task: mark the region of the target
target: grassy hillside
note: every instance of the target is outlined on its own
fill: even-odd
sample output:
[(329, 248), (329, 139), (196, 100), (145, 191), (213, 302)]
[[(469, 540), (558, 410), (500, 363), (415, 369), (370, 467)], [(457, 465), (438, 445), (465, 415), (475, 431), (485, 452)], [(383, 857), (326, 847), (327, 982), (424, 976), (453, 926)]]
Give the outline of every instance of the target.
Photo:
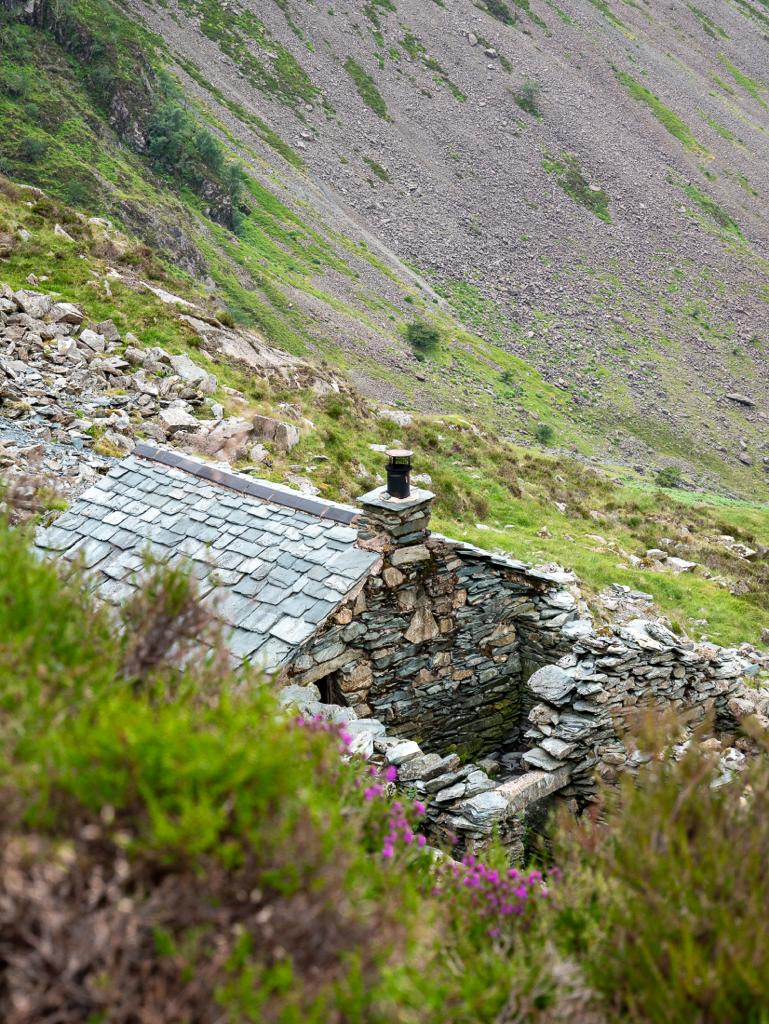
[[(473, 7), (461, 15), (483, 24), (478, 45), (452, 54), (470, 83), (457, 90), (475, 102), (459, 100), (448, 63), (432, 53), (448, 43), (450, 30), (440, 6), (430, 46), (409, 5), (366, 8), (366, 25), (352, 28), (362, 50), (353, 62), (377, 88), (382, 68), (371, 68), (365, 54), (403, 24), (384, 63), (389, 92), (400, 105), (407, 90), (413, 124), (402, 113), (388, 123), (359, 98), (361, 82), (328, 59), (338, 50), (334, 17), (346, 25), (352, 15), (305, 12), (277, 4), (227, 17), (219, 5), (199, 2), (142, 9), (156, 35), (114, 0), (40, 0), (34, 25), (21, 24), (22, 5), (8, 1), (15, 16), (4, 15), (0, 105), (9, 129), (0, 141), (0, 164), (11, 177), (37, 185), (91, 213), (107, 214), (212, 293), (237, 321), (259, 327), (271, 342), (293, 352), (313, 352), (347, 371), (363, 393), (427, 412), (468, 416), (510, 440), (529, 442), (543, 422), (554, 429), (554, 444), (648, 472), (672, 463), (703, 487), (759, 499), (767, 494), (760, 394), (755, 409), (725, 399), (727, 390), (748, 391), (764, 363), (762, 330), (752, 311), (766, 299), (761, 268), (744, 237), (744, 219), (712, 197), (709, 184), (668, 166), (665, 203), (684, 203), (700, 231), (717, 233), (718, 245), (672, 239), (674, 261), (661, 249), (633, 274), (632, 299), (622, 254), (600, 250), (607, 237), (582, 239), (580, 232), (621, 218), (628, 202), (597, 186), (579, 157), (530, 133), (555, 129), (550, 89), (527, 74), (531, 45), (562, 48), (566, 26), (601, 17), (594, 8), (554, 25), (552, 14), (520, 9), (509, 25)], [(488, 132), (476, 132), (478, 168), (468, 164), (466, 110), (479, 111), (477, 57), (498, 38), (503, 87), (511, 92), (523, 149), (504, 166), (527, 168), (534, 155), (541, 188), (582, 210), (569, 238), (559, 239), (547, 218), (562, 219), (560, 205), (529, 198), (511, 221), (521, 238), (490, 253), (495, 229), (476, 202), (486, 189), (489, 209), (502, 202), (497, 170), (486, 172)], [(430, 359), (417, 363), (404, 331), (417, 318), (437, 327), (442, 341)], [(438, 240), (432, 205), (408, 211), (420, 196), (444, 197), (446, 266), (419, 248)], [(418, 131), (416, 191), (387, 159)], [(421, 150), (435, 130), (418, 127), (430, 111), (447, 132), (464, 132), (438, 159)], [(372, 145), (360, 146), (344, 126), (359, 122), (349, 106), (353, 94), (362, 107)], [(526, 317), (504, 296), (566, 295), (569, 312), (526, 296)], [(709, 266), (715, 251), (744, 277), (738, 284)], [(750, 315), (726, 323), (721, 311), (738, 294)], [(760, 194), (742, 168), (739, 195), (755, 207)], [(440, 86), (440, 95), (416, 88), (424, 74)], [(460, 213), (464, 227), (460, 240), (449, 222)], [(504, 288), (493, 282), (497, 267), (506, 268)], [(443, 178), (429, 185), (425, 173), (438, 168)], [(526, 119), (526, 102), (543, 108)], [(518, 183), (503, 195), (524, 197)], [(531, 247), (536, 250), (536, 275), (531, 276)], [(611, 88), (625, 88), (611, 70)]]
[[(207, 0), (187, 0), (168, 7), (136, 2), (192, 79), (186, 84), (240, 137), (244, 130), (239, 112), (257, 113), (300, 150), (309, 176), (321, 185), (338, 218), (351, 208), (357, 220), (428, 278), (458, 316), (495, 344), (518, 354), (564, 391), (584, 440), (623, 465), (654, 462), (663, 454), (696, 475), (704, 487), (726, 486), (749, 497), (765, 494), (765, 381), (769, 152), (764, 6), (761, 0), (693, 5), (678, 0), (664, 9), (580, 0), (490, 5), (461, 0), (449, 6), (410, 0), (324, 7), (245, 0), (237, 17)], [(311, 101), (265, 81), (266, 70), (299, 67)], [(735, 406), (726, 396), (733, 391), (752, 396), (756, 408)]]
[[(617, 468), (592, 466), (576, 459), (511, 444), (465, 417), (419, 415), (405, 428), (378, 417), (376, 406), (351, 392), (321, 396), (272, 387), (248, 371), (214, 360), (200, 348), (200, 340), (177, 315), (176, 310), (141, 286), (146, 279), (200, 305), (210, 317), (218, 314), (218, 296), (207, 296), (190, 279), (153, 259), (141, 244), (88, 223), (69, 208), (6, 183), (0, 189), (0, 220), (14, 240), (13, 250), (0, 265), (0, 277), (16, 288), (25, 286), (30, 273), (38, 276), (38, 287), (79, 303), (95, 324), (111, 316), (123, 334), (130, 330), (144, 346), (160, 345), (173, 353), (186, 352), (218, 376), (218, 398), (230, 414), (279, 413), (282, 401), (297, 406), (313, 426), (289, 455), (272, 452), (268, 463), (250, 469), (280, 481), (290, 472), (304, 474), (327, 497), (352, 501), (382, 478), (384, 456), (370, 446), (405, 444), (415, 449), (415, 472), (429, 474), (436, 497), (434, 528), (535, 561), (555, 561), (577, 570), (589, 596), (615, 581), (653, 594), (663, 611), (680, 627), (696, 635), (706, 633), (719, 642), (757, 641), (769, 622), (768, 582), (769, 510), (762, 505), (677, 489), (660, 490)], [(694, 572), (681, 575), (656, 570), (650, 561), (632, 564), (667, 537), (677, 553), (700, 564)], [(750, 546), (758, 555), (748, 562), (719, 540), (724, 533)], [(54, 232), (61, 223), (75, 241), (70, 242)], [(29, 233), (28, 241), (19, 241), (19, 231)], [(106, 276), (110, 266), (123, 276)]]
[[(310, 187), (293, 152), (263, 127), (246, 118), (247, 141), (234, 135), (205, 107), (184, 97), (163, 70), (168, 59), (160, 39), (135, 28), (109, 0), (70, 0), (64, 7), (77, 29), (53, 22), (47, 31), (6, 20), (0, 76), (0, 112), (12, 129), (0, 141), (0, 165), (10, 177), (33, 184), (90, 214), (109, 216), (138, 236), (161, 262), (184, 270), (199, 291), (216, 292), (216, 301), (235, 321), (258, 327), (270, 342), (292, 353), (315, 353), (353, 374), (365, 391), (408, 405), (469, 413), (507, 432), (530, 436), (543, 417), (553, 424), (560, 443), (584, 442), (585, 432), (576, 422), (570, 401), (521, 359), (463, 328), (427, 285), (394, 259), (379, 255), (350, 223), (346, 235), (325, 221), (316, 201), (298, 202), (286, 182), (297, 178)], [(404, 337), (407, 325), (420, 317), (435, 324), (443, 340), (431, 359), (419, 365)], [(84, 36), (98, 56), (96, 67), (77, 58)], [(264, 152), (280, 154), (282, 175), (265, 162)], [(132, 82), (149, 83), (137, 97)], [(200, 149), (211, 154), (206, 164), (199, 156)]]

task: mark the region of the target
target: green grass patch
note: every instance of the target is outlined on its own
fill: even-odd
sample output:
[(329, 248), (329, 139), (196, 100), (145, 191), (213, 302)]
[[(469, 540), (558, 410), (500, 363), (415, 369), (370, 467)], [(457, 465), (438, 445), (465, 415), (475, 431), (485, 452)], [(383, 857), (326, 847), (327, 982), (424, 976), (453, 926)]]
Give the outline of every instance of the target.
[(696, 138), (685, 123), (653, 93), (630, 75), (625, 72), (615, 68), (615, 74), (618, 79), (626, 88), (632, 97), (646, 105), (652, 113), (668, 132), (680, 141), (687, 150), (702, 155), (709, 155), (708, 151)]
[(607, 0), (589, 0), (593, 7), (600, 11), (609, 22), (616, 28), (620, 29), (624, 33), (628, 32), (627, 28), (623, 21), (611, 10)]
[(585, 177), (576, 157), (567, 153), (563, 153), (557, 158), (546, 157), (543, 161), (543, 168), (550, 174), (555, 176), (557, 182), (563, 191), (576, 202), (584, 207), (605, 223), (611, 223), (611, 218), (609, 210), (609, 195), (602, 189), (591, 185)]
[(687, 6), (707, 35), (715, 39), (730, 39), (728, 33), (715, 23), (706, 12), (689, 3)]
[(719, 59), (723, 65), (728, 71), (734, 81), (759, 103), (762, 108), (766, 109), (767, 105), (762, 96), (762, 93), (766, 92), (766, 87), (743, 72), (723, 55), (719, 55)]
[(348, 57), (344, 64), (344, 68), (350, 76), (362, 101), (378, 116), (384, 120), (388, 121), (392, 120), (388, 112), (385, 101), (378, 89), (374, 80), (352, 57)]
[(387, 183), (391, 183), (391, 178), (387, 170), (380, 164), (376, 161), (364, 156), (363, 161), (376, 176), (380, 180)]

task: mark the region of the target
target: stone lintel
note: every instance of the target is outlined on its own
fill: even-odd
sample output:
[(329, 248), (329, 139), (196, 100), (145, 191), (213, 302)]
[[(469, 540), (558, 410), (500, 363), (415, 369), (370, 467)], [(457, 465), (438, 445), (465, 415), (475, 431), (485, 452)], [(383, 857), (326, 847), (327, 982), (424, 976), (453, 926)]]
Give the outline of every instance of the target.
[(506, 799), (510, 810), (515, 811), (523, 810), (531, 803), (550, 795), (566, 786), (570, 782), (571, 773), (569, 767), (563, 767), (550, 772), (540, 770), (530, 771), (501, 784), (496, 791)]

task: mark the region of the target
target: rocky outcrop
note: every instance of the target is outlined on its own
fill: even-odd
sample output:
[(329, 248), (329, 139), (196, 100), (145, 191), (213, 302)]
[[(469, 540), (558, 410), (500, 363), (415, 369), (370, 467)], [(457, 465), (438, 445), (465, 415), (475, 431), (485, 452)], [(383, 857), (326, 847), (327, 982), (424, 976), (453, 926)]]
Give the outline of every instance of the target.
[[(31, 287), (15, 290), (4, 284), (0, 288), (0, 418), (13, 425), (0, 433), (5, 448), (0, 459), (7, 475), (34, 475), (38, 471), (65, 496), (76, 494), (116, 457), (131, 452), (138, 438), (171, 443), (185, 451), (230, 463), (248, 458), (258, 465), (268, 459), (270, 451), (287, 452), (297, 443), (302, 433), (313, 428), (292, 405), (281, 406), (280, 412), (295, 418), (225, 416), (224, 407), (212, 397), (219, 387), (217, 376), (187, 353), (173, 354), (158, 346), (144, 348), (131, 332), (122, 333), (111, 319), (92, 324), (79, 306)], [(203, 348), (224, 361), (232, 360), (247, 366), (252, 374), (284, 390), (342, 391), (345, 386), (333, 374), (273, 348), (254, 332), (227, 328), (195, 309), (196, 316), (180, 312), (180, 318), (203, 338)], [(26, 456), (22, 453), (42, 442), (46, 455)], [(230, 388), (228, 396), (245, 407), (245, 398)]]

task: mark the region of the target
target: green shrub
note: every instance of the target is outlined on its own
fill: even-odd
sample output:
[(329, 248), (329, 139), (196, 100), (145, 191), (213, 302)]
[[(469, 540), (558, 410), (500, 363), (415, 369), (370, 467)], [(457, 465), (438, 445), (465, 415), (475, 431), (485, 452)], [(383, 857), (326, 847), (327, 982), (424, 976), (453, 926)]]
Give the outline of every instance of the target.
[(513, 95), (516, 104), (524, 111), (537, 118), (541, 117), (540, 100), (542, 88), (540, 83), (531, 79), (525, 79), (521, 86)]
[(537, 425), (535, 432), (535, 437), (542, 445), (550, 445), (554, 439), (554, 429), (548, 424), (542, 423)]
[(506, 25), (514, 25), (517, 19), (517, 15), (512, 12), (507, 4), (502, 0), (484, 0), (484, 4), (489, 14), (497, 20)]
[(671, 465), (658, 470), (655, 474), (655, 482), (659, 487), (672, 489), (679, 488), (683, 482), (679, 470)]
[(607, 789), (603, 802), (572, 834), (571, 844), (560, 850), (567, 884), (558, 895), (560, 911), (557, 927), (572, 952), (577, 951), (589, 983), (604, 995), (611, 1019), (666, 1024), (676, 1021), (761, 1023), (766, 1020), (765, 978), (769, 975), (769, 937), (765, 925), (767, 888), (769, 884), (769, 767), (765, 736), (760, 740), (763, 756), (755, 759), (745, 774), (714, 788), (714, 759), (693, 742), (680, 762), (655, 757), (636, 781), (627, 776), (616, 794)]
[(46, 140), (35, 136), (25, 136), (21, 141), (19, 145), (18, 155), (21, 160), (26, 162), (33, 163), (43, 159), (48, 151), (49, 145)]
[(425, 356), (433, 352), (440, 342), (441, 337), (440, 330), (434, 325), (422, 320), (415, 320), (406, 326), (406, 339), (417, 355)]

